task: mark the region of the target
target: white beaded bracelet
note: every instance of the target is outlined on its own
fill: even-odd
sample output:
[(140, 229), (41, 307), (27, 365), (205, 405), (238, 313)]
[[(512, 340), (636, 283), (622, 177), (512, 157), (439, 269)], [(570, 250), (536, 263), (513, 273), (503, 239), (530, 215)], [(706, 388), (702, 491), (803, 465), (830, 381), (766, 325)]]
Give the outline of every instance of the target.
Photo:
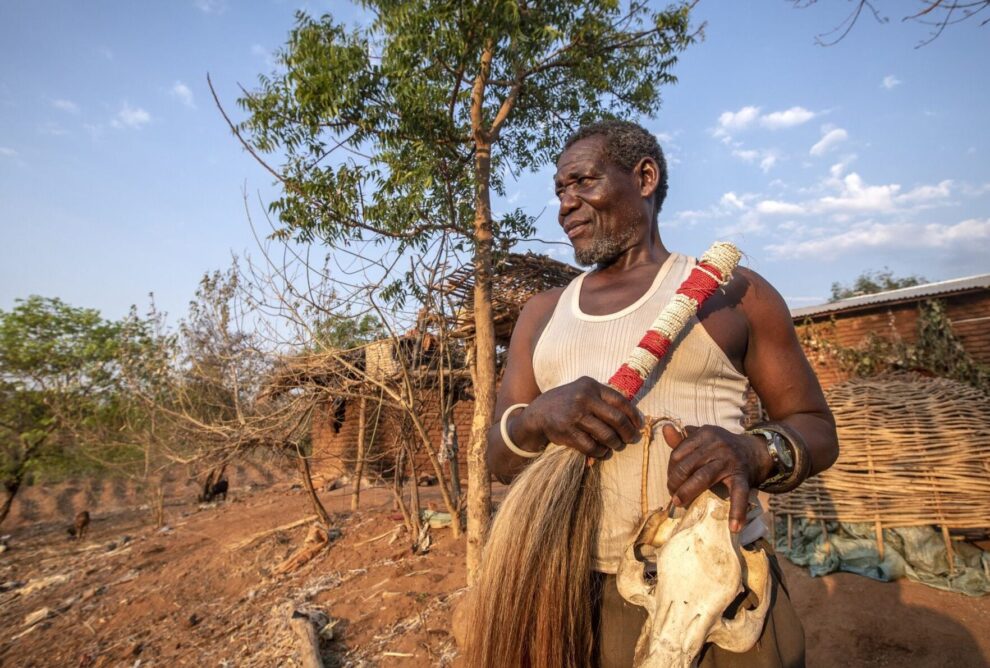
[(500, 423), (500, 432), (504, 443), (513, 453), (521, 457), (529, 459), (538, 457), (543, 451), (532, 452), (524, 450), (515, 445), (509, 436), (507, 424), (507, 419), (514, 410), (527, 407), (529, 403), (519, 403), (511, 406), (503, 412)]

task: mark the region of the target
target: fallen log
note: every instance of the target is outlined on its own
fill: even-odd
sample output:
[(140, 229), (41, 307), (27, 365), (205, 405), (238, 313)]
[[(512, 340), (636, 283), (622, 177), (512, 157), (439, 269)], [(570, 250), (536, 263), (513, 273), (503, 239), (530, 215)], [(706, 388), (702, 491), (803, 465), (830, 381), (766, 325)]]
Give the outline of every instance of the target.
[(312, 559), (329, 544), (329, 536), (327, 530), (319, 525), (312, 525), (301, 548), (280, 564), (273, 569), (273, 574), (278, 575), (294, 571)]
[(289, 620), (289, 625), (296, 636), (299, 643), (299, 653), (303, 668), (324, 668), (319, 648), (319, 637), (313, 624), (308, 616), (297, 611), (293, 611)]
[(228, 546), (227, 549), (233, 551), (246, 547), (261, 539), (278, 532), (292, 529), (310, 523), (318, 518), (314, 515), (310, 515), (299, 520), (264, 531), (253, 535), (243, 540)]

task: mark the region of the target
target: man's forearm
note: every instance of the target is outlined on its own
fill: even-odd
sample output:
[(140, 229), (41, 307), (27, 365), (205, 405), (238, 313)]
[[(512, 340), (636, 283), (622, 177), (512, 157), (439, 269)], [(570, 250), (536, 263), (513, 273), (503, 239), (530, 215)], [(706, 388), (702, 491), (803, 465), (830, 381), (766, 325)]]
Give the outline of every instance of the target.
[(776, 421), (796, 432), (803, 442), (807, 450), (811, 465), (810, 470), (810, 475), (816, 475), (832, 466), (838, 457), (838, 443), (834, 420), (830, 413), (819, 413), (798, 413)]

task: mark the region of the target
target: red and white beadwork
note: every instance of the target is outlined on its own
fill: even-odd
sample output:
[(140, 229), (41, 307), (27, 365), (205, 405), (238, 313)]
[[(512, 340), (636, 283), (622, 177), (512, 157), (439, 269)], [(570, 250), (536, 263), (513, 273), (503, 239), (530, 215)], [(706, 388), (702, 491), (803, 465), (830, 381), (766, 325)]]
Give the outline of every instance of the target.
[(639, 392), (647, 378), (667, 352), (691, 317), (695, 315), (702, 304), (720, 287), (728, 283), (741, 258), (741, 253), (733, 244), (726, 242), (715, 242), (702, 256), (687, 278), (677, 290), (672, 300), (668, 303), (616, 373), (611, 378), (608, 383), (630, 400)]

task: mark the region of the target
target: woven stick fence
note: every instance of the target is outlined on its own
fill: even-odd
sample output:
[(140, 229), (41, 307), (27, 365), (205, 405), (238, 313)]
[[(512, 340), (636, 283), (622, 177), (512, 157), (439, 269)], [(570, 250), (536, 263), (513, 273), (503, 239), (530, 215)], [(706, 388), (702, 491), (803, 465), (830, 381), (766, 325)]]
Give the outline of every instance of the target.
[(840, 453), (835, 466), (790, 493), (771, 497), (771, 507), (775, 514), (787, 516), (789, 530), (794, 516), (811, 520), (874, 524), (879, 550), (883, 553), (882, 528), (928, 525), (940, 525), (950, 555), (949, 528), (990, 528), (990, 398), (975, 388), (949, 379), (903, 373), (853, 379), (832, 388), (826, 395), (837, 424)]

